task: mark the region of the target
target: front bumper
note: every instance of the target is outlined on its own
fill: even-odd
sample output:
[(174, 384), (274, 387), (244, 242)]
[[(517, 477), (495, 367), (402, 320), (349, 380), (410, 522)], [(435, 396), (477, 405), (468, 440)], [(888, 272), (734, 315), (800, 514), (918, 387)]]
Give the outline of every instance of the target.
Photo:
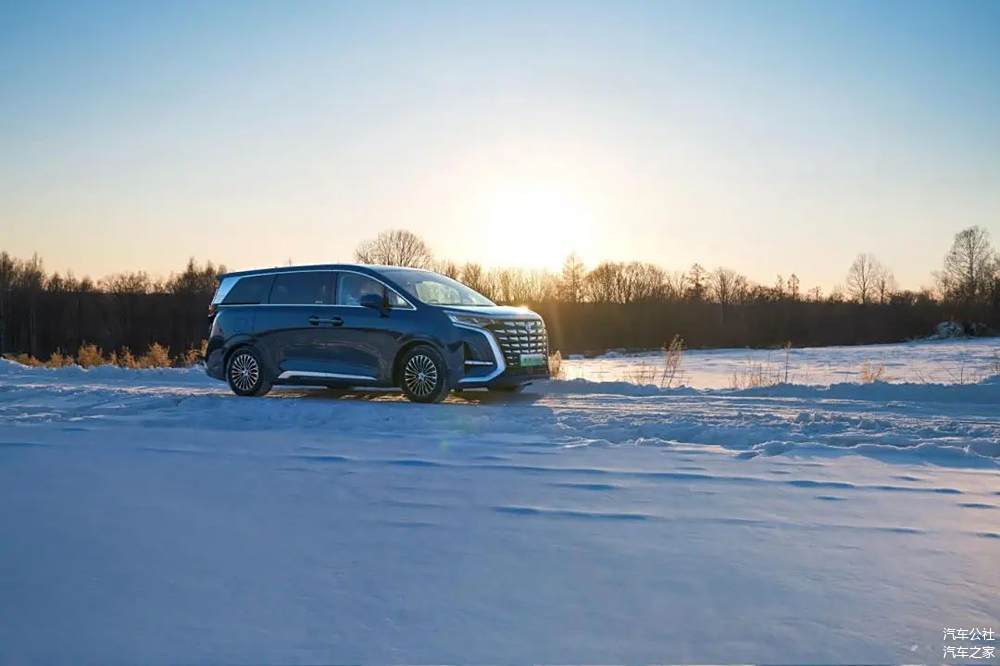
[[(456, 328), (460, 329), (464, 351), (464, 374), (458, 383), (460, 387), (471, 388), (501, 386), (518, 386), (537, 380), (549, 378), (547, 333), (540, 319), (501, 320), (489, 328), (484, 328), (455, 324)], [(522, 354), (541, 355), (546, 361), (541, 365), (521, 366)]]

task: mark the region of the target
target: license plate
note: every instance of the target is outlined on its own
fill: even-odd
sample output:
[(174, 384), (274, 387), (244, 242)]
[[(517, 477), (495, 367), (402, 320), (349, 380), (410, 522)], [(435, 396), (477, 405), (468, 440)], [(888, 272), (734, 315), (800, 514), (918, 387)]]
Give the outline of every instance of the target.
[(531, 367), (542, 366), (546, 364), (547, 360), (544, 354), (537, 353), (533, 354), (520, 354), (520, 365), (523, 367)]

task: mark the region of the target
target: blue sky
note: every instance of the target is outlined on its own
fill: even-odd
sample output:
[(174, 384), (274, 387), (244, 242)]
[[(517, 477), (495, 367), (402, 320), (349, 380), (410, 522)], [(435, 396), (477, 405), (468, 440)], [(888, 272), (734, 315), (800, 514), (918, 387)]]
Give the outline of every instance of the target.
[(406, 227), (424, 236), (439, 255), (461, 261), (557, 267), (570, 250), (588, 261), (639, 259), (682, 270), (694, 262), (737, 269), (764, 283), (795, 271), (805, 286), (838, 284), (856, 253), (873, 252), (893, 268), (904, 287), (928, 285), (953, 235), (967, 225), (982, 224), (1000, 241), (1000, 2), (466, 3), (69, 3), (0, 3), (0, 247), (23, 257), (37, 250), (51, 268), (95, 275), (140, 268), (165, 275), (192, 256), (240, 267), (348, 259), (357, 242), (386, 228)]

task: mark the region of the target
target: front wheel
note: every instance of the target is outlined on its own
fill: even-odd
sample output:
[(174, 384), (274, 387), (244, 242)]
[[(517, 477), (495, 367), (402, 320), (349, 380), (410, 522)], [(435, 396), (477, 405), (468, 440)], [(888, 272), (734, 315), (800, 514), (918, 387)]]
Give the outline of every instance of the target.
[(229, 357), (226, 368), (226, 375), (227, 381), (232, 391), (239, 396), (260, 396), (265, 394), (271, 389), (271, 383), (267, 377), (259, 355), (251, 347), (242, 347), (233, 352)]
[(401, 362), (400, 385), (404, 393), (411, 401), (427, 403), (439, 402), (445, 398), (449, 391), (446, 366), (442, 357), (436, 350), (429, 346), (421, 345), (408, 350)]

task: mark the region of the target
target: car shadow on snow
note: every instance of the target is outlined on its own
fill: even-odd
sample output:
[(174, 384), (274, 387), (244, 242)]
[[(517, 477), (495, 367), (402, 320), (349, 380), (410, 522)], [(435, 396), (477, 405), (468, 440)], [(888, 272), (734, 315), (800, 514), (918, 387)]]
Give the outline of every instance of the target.
[[(420, 403), (410, 403), (399, 389), (376, 389), (356, 388), (348, 389), (317, 387), (290, 387), (276, 387), (269, 397), (285, 399), (289, 398), (316, 401), (326, 400), (399, 402), (416, 405)], [(452, 392), (442, 404), (520, 405), (525, 406), (533, 404), (544, 396), (538, 393), (523, 392), (519, 393), (491, 391), (479, 389)]]

